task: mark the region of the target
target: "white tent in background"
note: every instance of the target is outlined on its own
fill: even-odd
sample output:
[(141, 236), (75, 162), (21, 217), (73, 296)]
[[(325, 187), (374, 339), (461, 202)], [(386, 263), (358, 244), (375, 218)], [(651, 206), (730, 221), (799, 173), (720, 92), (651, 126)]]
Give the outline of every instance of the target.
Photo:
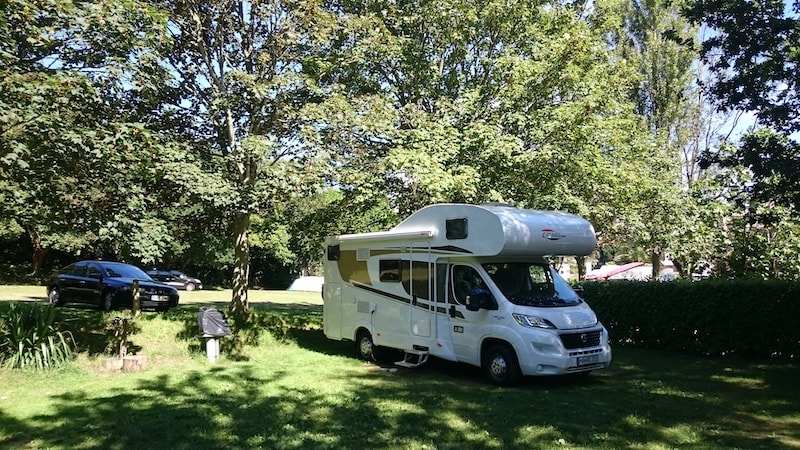
[(323, 277), (319, 276), (303, 276), (294, 280), (287, 290), (292, 291), (300, 291), (317, 292), (321, 292), (323, 283)]

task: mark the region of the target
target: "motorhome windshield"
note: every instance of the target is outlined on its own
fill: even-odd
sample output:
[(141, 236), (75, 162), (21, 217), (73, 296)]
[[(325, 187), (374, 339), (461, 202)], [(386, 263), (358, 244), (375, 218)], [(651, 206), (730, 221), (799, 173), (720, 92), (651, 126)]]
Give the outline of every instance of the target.
[(509, 301), (517, 305), (526, 306), (549, 307), (560, 307), (577, 305), (582, 301), (568, 284), (549, 264), (543, 263), (511, 262), (507, 263), (491, 263), (483, 264), (483, 267), (491, 277), (495, 284)]

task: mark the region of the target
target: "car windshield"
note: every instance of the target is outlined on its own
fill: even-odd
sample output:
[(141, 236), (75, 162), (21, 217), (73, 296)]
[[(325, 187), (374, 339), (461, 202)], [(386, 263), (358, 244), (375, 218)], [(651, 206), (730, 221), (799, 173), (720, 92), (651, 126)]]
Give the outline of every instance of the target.
[(525, 306), (552, 307), (572, 306), (581, 303), (580, 299), (565, 280), (548, 263), (510, 262), (508, 263), (491, 263), (483, 264), (483, 267), (491, 277), (495, 284), (509, 301), (517, 305)]
[(152, 280), (152, 278), (139, 268), (135, 266), (123, 264), (115, 264), (113, 265), (107, 265), (103, 267), (105, 272), (108, 277), (119, 278), (130, 278), (142, 280)]

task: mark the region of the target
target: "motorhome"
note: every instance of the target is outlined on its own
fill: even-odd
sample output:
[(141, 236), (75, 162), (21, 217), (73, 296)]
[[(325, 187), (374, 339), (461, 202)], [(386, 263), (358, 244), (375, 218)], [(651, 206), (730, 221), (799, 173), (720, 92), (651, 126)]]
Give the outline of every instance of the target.
[(436, 204), (422, 208), (388, 231), (341, 235), (326, 238), (324, 265), (324, 334), (332, 340), (353, 340), (359, 357), (370, 360), (381, 347), (401, 350), (405, 357), (395, 364), (408, 367), (422, 365), (431, 356), (481, 367), (492, 383), (512, 386), (525, 376), (585, 373), (607, 367), (611, 361), (608, 333), (589, 306), (556, 271), (551, 263), (555, 256), (586, 256), (597, 247), (593, 226), (586, 219), (564, 212), (531, 210), (501, 205)]

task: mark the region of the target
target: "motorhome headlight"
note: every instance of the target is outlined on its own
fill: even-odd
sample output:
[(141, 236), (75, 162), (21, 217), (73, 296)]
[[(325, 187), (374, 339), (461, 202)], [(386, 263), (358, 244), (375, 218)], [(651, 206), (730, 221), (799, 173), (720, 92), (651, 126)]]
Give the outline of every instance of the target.
[(554, 324), (548, 320), (540, 317), (536, 316), (527, 315), (514, 313), (513, 316), (516, 321), (521, 325), (526, 327), (537, 328), (555, 329), (556, 328)]

